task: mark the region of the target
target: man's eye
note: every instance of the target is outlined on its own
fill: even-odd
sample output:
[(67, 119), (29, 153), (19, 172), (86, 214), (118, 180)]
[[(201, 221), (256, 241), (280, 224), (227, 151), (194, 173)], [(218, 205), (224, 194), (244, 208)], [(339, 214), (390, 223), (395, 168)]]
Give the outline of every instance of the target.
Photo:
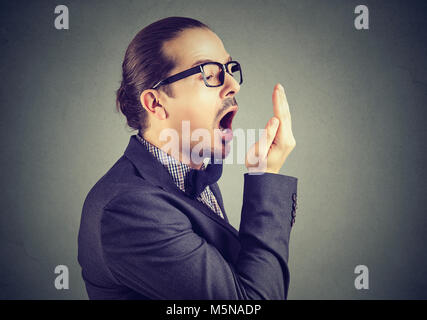
[(212, 78), (214, 76), (212, 75), (208, 75), (210, 76), (206, 76), (207, 81), (208, 80)]

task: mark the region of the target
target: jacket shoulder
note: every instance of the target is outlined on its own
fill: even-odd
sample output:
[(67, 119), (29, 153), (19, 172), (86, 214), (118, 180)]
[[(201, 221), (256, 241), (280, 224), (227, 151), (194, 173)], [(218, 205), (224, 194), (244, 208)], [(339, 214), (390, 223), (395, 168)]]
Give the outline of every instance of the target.
[(122, 156), (95, 184), (90, 190), (87, 195), (84, 204), (85, 205), (96, 202), (99, 206), (103, 207), (114, 198), (120, 194), (124, 194), (130, 190), (141, 189), (148, 189), (156, 187), (142, 176), (141, 176), (131, 161), (124, 156)]

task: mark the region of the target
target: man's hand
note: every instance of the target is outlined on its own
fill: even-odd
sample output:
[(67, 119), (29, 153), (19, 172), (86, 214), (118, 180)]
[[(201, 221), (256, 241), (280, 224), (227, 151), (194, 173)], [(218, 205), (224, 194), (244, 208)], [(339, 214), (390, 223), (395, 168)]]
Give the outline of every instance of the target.
[(273, 108), (274, 116), (269, 120), (259, 141), (252, 145), (247, 154), (245, 164), (250, 172), (263, 172), (278, 173), (288, 156), (295, 147), (296, 142), (292, 132), (291, 123), (291, 117), (289, 107), (283, 87), (278, 83), (274, 88), (272, 97), (273, 103)]

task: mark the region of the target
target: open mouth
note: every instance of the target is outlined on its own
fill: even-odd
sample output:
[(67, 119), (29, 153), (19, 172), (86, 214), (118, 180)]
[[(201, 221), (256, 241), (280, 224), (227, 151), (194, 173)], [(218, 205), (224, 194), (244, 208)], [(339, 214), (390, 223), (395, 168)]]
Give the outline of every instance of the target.
[(228, 129), (232, 130), (232, 123), (233, 119), (236, 114), (238, 109), (237, 105), (236, 104), (235, 106), (233, 106), (229, 109), (227, 111), (221, 118), (218, 124), (218, 128), (222, 131), (226, 131), (224, 130)]

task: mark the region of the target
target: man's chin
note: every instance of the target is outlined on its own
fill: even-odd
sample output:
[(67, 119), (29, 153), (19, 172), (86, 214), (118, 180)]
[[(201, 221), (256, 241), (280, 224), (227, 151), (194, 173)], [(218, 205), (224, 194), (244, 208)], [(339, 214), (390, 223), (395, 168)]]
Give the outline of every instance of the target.
[(206, 158), (213, 159), (215, 164), (216, 163), (220, 163), (230, 154), (231, 146), (231, 145), (228, 141), (227, 143), (223, 142), (210, 150), (210, 152), (205, 152), (208, 150), (202, 151), (204, 150), (199, 150), (198, 157), (199, 155), (199, 159), (193, 159), (193, 162), (198, 162), (195, 160), (201, 161)]
[(231, 148), (231, 144), (229, 143), (224, 143), (224, 142), (220, 145), (222, 146), (218, 149), (215, 149), (214, 154), (215, 155), (213, 155), (216, 162), (217, 163), (222, 162), (230, 153)]

